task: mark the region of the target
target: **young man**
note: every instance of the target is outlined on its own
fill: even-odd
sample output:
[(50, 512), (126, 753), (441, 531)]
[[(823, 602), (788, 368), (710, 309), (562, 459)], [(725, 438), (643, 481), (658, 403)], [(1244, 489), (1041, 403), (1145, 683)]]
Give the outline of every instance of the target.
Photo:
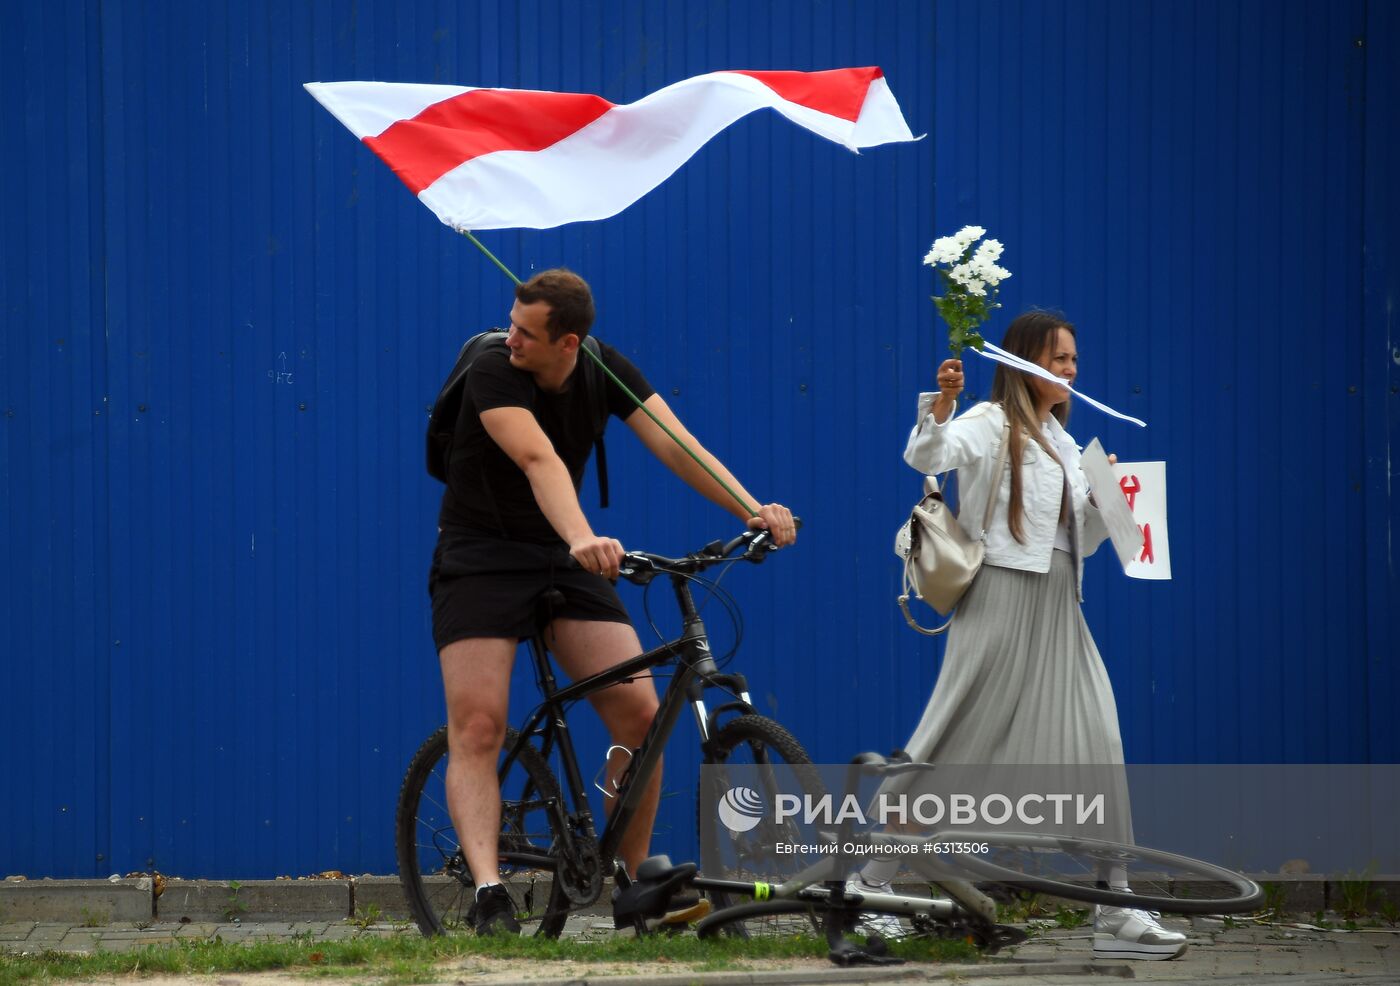
[[(472, 362), (456, 428), (430, 580), (435, 642), (439, 651), (448, 715), (449, 759), (446, 784), (449, 809), (478, 892), (471, 919), (478, 933), (519, 930), (508, 893), (499, 884), (497, 845), (501, 808), (495, 770), (505, 732), (510, 674), (519, 640), (534, 633), (537, 599), (551, 586), (564, 596), (545, 632), (557, 660), (573, 681), (594, 674), (643, 651), (613, 585), (625, 549), (616, 539), (596, 534), (578, 503), (577, 491), (596, 436), (589, 384), (598, 375), (582, 372), (580, 347), (593, 322), (594, 306), (589, 286), (574, 273), (562, 269), (543, 271), (517, 287), (504, 349), (490, 348)], [(779, 547), (795, 541), (795, 524), (788, 508), (771, 502), (750, 518), (726, 491), (609, 380), (605, 384), (609, 412), (625, 421), (649, 450), (692, 488), (755, 527), (770, 528)], [(631, 750), (640, 744), (659, 705), (650, 677), (604, 689), (592, 702), (616, 744)], [(756, 502), (717, 459), (695, 441), (635, 367), (616, 350), (600, 343), (601, 359), (645, 405), (750, 504)], [(660, 789), (658, 771), (619, 850), (629, 869), (646, 857)], [(625, 768), (625, 757), (609, 763), (609, 783)]]

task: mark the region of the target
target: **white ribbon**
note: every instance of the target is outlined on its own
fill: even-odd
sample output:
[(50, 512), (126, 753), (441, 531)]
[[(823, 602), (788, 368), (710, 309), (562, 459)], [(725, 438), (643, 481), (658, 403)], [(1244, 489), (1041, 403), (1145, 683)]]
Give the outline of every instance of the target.
[(973, 349), (973, 351), (990, 360), (1001, 363), (1042, 378), (1063, 387), (1088, 404), (1110, 415), (1145, 428), (1147, 423), (1139, 419), (1117, 411), (1098, 401), (1069, 387), (1063, 379), (1052, 374), (1044, 368), (1015, 355), (989, 342), (984, 342), (984, 350)]

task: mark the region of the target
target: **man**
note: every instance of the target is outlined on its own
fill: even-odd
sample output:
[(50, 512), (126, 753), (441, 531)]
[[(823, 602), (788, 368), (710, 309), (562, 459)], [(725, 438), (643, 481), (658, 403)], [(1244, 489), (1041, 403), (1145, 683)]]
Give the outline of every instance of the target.
[[(538, 597), (551, 586), (564, 596), (546, 630), (552, 652), (573, 681), (595, 674), (643, 651), (614, 587), (624, 549), (616, 539), (595, 534), (579, 504), (577, 492), (595, 438), (589, 373), (582, 371), (580, 347), (594, 320), (594, 304), (587, 283), (574, 273), (560, 269), (541, 272), (517, 287), (504, 349), (490, 348), (472, 362), (455, 434), (430, 581), (435, 641), (439, 651), (448, 715), (449, 762), (446, 782), (448, 806), (477, 890), (472, 922), (478, 933), (519, 930), (508, 893), (499, 883), (497, 844), (501, 813), (496, 768), (506, 726), (509, 680), (518, 642), (534, 632)], [(699, 493), (756, 527), (770, 528), (779, 547), (794, 542), (796, 528), (788, 508), (767, 503), (749, 517), (727, 492), (609, 380), (605, 383), (609, 412), (624, 420), (652, 453)], [(602, 690), (592, 701), (615, 743), (630, 750), (639, 746), (659, 705), (650, 677)], [(638, 398), (746, 501), (756, 502), (714, 457), (697, 443), (627, 358), (600, 343), (601, 359)], [(645, 859), (661, 787), (657, 772), (618, 851), (630, 870)], [(625, 768), (625, 757), (608, 766), (609, 783)]]

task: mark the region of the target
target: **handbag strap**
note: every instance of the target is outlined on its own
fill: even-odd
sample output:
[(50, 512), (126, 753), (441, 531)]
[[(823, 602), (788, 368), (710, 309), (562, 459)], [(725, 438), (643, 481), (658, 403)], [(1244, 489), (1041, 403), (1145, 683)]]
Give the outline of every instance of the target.
[[(1009, 421), (1004, 424), (1002, 439), (1002, 444), (994, 476), (989, 488), (989, 492), (981, 527), (982, 535), (984, 539), (992, 517), (1000, 477), (1005, 467), (1008, 456), (1010, 425)], [(944, 473), (944, 482), (937, 484), (937, 490), (929, 490), (926, 483), (926, 492), (941, 492), (947, 481), (948, 477), (955, 470), (951, 469)]]
[[(915, 591), (910, 569), (913, 562), (914, 551), (911, 549), (905, 560), (903, 572), (903, 590), (897, 601), (907, 623), (913, 629), (923, 635), (934, 636), (940, 635), (948, 630), (953, 620), (952, 615), (941, 625), (932, 629), (921, 626), (910, 613), (908, 603), (911, 593)], [(1007, 463), (1010, 429), (1009, 421), (1004, 425), (1002, 445), (990, 490), (982, 526), (982, 539), (985, 539), (986, 531), (991, 519), (1000, 477)], [(939, 491), (941, 497), (941, 488), (940, 484)]]

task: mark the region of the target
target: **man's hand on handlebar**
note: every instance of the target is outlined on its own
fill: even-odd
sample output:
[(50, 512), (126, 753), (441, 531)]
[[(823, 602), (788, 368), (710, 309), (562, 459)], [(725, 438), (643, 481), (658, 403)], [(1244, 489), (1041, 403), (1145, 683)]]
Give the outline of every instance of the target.
[(570, 545), (570, 554), (584, 570), (611, 580), (616, 580), (624, 552), (621, 543), (613, 538), (589, 536)]
[(768, 529), (772, 533), (774, 542), (777, 547), (784, 547), (795, 542), (797, 529), (791, 511), (781, 504), (771, 503), (760, 507), (756, 515), (748, 519), (747, 524), (750, 529)]

